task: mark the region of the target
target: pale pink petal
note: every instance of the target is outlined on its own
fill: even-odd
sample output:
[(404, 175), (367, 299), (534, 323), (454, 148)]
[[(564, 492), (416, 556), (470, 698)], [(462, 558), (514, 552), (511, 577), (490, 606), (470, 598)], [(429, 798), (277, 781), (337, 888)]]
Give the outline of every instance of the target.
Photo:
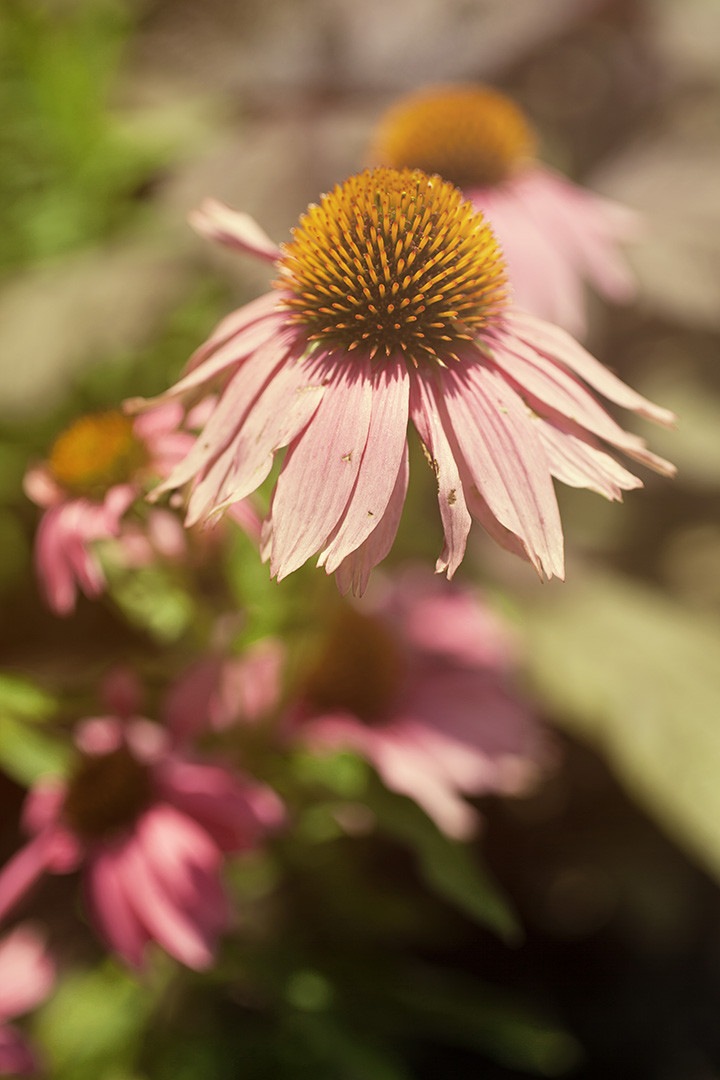
[(237, 436), (238, 430), (245, 416), (264, 387), (274, 376), (279, 366), (285, 361), (287, 350), (282, 340), (274, 339), (255, 351), (251, 357), (233, 374), (209, 420), (186, 458), (174, 469), (170, 475), (154, 492), (155, 497), (164, 491), (183, 485), (207, 468)]
[(570, 258), (545, 222), (537, 220), (522, 198), (518, 180), (512, 180), (500, 187), (468, 192), (474, 205), (483, 211), (493, 231), (498, 238), (506, 261), (514, 299), (516, 303), (580, 334), (585, 330), (585, 302), (582, 281)]
[(464, 556), (471, 520), (458, 467), (442, 424), (438, 398), (441, 392), (433, 376), (420, 371), (414, 374), (411, 384), (410, 406), (413, 422), (423, 443), (437, 481), (439, 506), (444, 533), (444, 544), (442, 553), (436, 564), (436, 573), (447, 572), (448, 578), (452, 578)]
[(145, 946), (151, 937), (136, 915), (131, 900), (133, 885), (128, 890), (128, 874), (123, 864), (124, 844), (113, 848), (106, 848), (99, 851), (90, 859), (86, 872), (86, 889), (88, 904), (101, 933), (111, 948), (133, 967), (141, 968), (143, 964)]
[(243, 531), (248, 538), (257, 546), (260, 540), (262, 525), (262, 517), (251, 500), (247, 498), (234, 503), (227, 507), (226, 513)]
[(326, 548), (321, 552), (317, 566), (325, 566), (328, 575), (336, 570), (344, 558), (359, 547), (368, 537), (383, 518), (394, 490), (406, 450), (409, 403), (409, 380), (404, 360), (397, 364), (378, 368), (372, 374), (372, 409), (367, 441), (355, 486), (345, 513)]
[(256, 323), (264, 321), (268, 316), (277, 314), (281, 306), (282, 293), (272, 291), (244, 305), (223, 318), (214, 329), (209, 338), (192, 354), (184, 372), (189, 374), (221, 346), (237, 336), (244, 330)]
[(136, 417), (133, 423), (133, 434), (152, 448), (159, 437), (170, 432), (174, 432), (182, 424), (184, 416), (184, 409), (178, 401), (170, 401), (151, 409)]
[(552, 424), (538, 418), (536, 424), (546, 452), (552, 475), (562, 482), (570, 486), (590, 489), (612, 500), (622, 500), (622, 492), (643, 486), (642, 481), (626, 470), (613, 458), (591, 442), (560, 430)]
[(563, 540), (559, 514), (545, 453), (531, 422), (526, 407), (500, 376), (478, 364), (469, 364), (460, 371), (442, 372), (443, 398), (460, 450), (479, 492), (498, 521), (522, 541), (531, 557), (534, 552), (547, 576), (563, 576)]
[(212, 727), (216, 730), (223, 730), (238, 721), (253, 724), (265, 719), (280, 703), (285, 652), (283, 644), (278, 640), (267, 638), (253, 643), (246, 649), (241, 657), (231, 659), (223, 664), (221, 669), (217, 697), (210, 703), (210, 716)]
[(312, 419), (325, 392), (322, 378), (317, 371), (317, 365), (311, 361), (294, 361), (289, 359), (261, 392), (245, 416), (237, 437), (232, 442), (227, 454), (222, 456), (193, 491), (189, 501), (187, 523), (192, 525), (211, 511), (217, 513), (247, 497), (259, 487), (271, 470), (275, 453), (295, 439)]
[(369, 360), (360, 358), (334, 371), (310, 425), (290, 446), (275, 488), (271, 514), (273, 525), (271, 573), (280, 580), (299, 567), (325, 544), (346, 508), (356, 480), (367, 440), (372, 404), (372, 389)]
[(210, 724), (210, 706), (216, 694), (223, 661), (217, 657), (210, 657), (196, 662), (175, 682), (166, 696), (163, 714), (163, 720), (170, 730), (175, 740), (185, 740), (208, 731)]
[(31, 924), (22, 924), (11, 931), (0, 943), (0, 1025), (6, 1019), (21, 1015), (33, 1009), (48, 996), (55, 978), (55, 968), (45, 949), (44, 937)]
[(37, 575), (48, 605), (57, 615), (67, 615), (73, 611), (76, 604), (78, 572), (84, 593), (91, 598), (101, 594), (106, 585), (104, 575), (96, 556), (74, 537), (68, 527), (68, 503), (49, 509), (44, 515), (36, 532), (34, 559)]
[(608, 399), (645, 417), (671, 427), (677, 419), (671, 411), (654, 404), (635, 392), (601, 364), (565, 331), (517, 308), (510, 308), (504, 315), (503, 320), (511, 334), (516, 335), (537, 351), (544, 354), (551, 360), (567, 366)]
[(197, 210), (193, 211), (189, 216), (189, 222), (200, 235), (273, 262), (279, 258), (281, 253), (277, 245), (273, 243), (251, 216), (246, 213), (236, 211), (226, 204), (216, 199), (206, 198)]
[(343, 596), (351, 589), (354, 595), (362, 596), (367, 587), (372, 569), (382, 561), (390, 552), (398, 529), (406, 497), (409, 477), (409, 469), (407, 443), (394, 488), (385, 513), (368, 538), (358, 548), (345, 558), (336, 571), (336, 580), (340, 591)]
[(66, 496), (52, 476), (47, 466), (39, 465), (28, 469), (23, 478), (23, 488), (26, 495), (37, 505), (43, 508), (49, 508), (63, 501)]
[(178, 382), (161, 395), (152, 399), (135, 398), (124, 402), (124, 410), (133, 413), (155, 408), (175, 398), (185, 395), (211, 381), (231, 367), (242, 365), (260, 351), (277, 346), (277, 342), (282, 342), (281, 354), (286, 351), (294, 335), (286, 330), (282, 332), (287, 318), (284, 314), (268, 316), (251, 324), (215, 351), (200, 364), (194, 367)]
[(164, 558), (172, 560), (182, 559), (187, 553), (187, 543), (184, 529), (181, 523), (171, 511), (163, 509), (154, 509), (148, 514), (147, 523), (147, 534), (154, 550)]

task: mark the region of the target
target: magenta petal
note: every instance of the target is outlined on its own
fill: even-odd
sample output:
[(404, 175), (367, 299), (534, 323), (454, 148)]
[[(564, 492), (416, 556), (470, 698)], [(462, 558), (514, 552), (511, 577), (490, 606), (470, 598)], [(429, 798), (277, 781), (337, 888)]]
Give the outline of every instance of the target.
[(211, 965), (213, 958), (214, 934), (210, 935), (200, 921), (185, 911), (182, 900), (163, 881), (159, 880), (153, 865), (153, 853), (146, 850), (138, 837), (134, 836), (128, 842), (123, 862), (123, 872), (127, 874), (128, 896), (137, 916), (149, 934), (171, 954), (191, 968), (201, 970)]
[(407, 491), (409, 475), (408, 453), (406, 442), (403, 456), (394, 489), (383, 517), (365, 541), (345, 558), (336, 571), (336, 580), (341, 594), (345, 595), (351, 587), (355, 595), (362, 596), (367, 587), (372, 569), (377, 565), (390, 553), (399, 525)]
[(29, 890), (47, 869), (53, 846), (53, 827), (43, 831), (17, 852), (5, 865), (0, 872), (0, 921), (4, 918), (8, 913)]
[(325, 394), (308, 427), (290, 446), (275, 488), (271, 513), (273, 525), (271, 572), (280, 580), (298, 568), (325, 544), (348, 504), (359, 470), (367, 439), (372, 407), (372, 385), (369, 360), (360, 359), (339, 367), (326, 387)]
[(86, 871), (86, 889), (89, 906), (103, 936), (113, 950), (119, 954), (130, 965), (139, 968), (143, 965), (144, 949), (150, 937), (138, 918), (129, 899), (133, 891), (132, 879), (124, 868), (124, 845), (113, 850), (104, 849), (92, 857)]
[(0, 1024), (0, 1075), (7, 1076), (29, 1076), (36, 1072), (37, 1063), (29, 1047), (20, 1034), (12, 1026)]
[(499, 375), (477, 364), (469, 364), (460, 372), (448, 370), (442, 373), (443, 395), (454, 433), (471, 476), (481, 495), (500, 524), (516, 535), (530, 552), (537, 556), (546, 575), (563, 577), (563, 540), (558, 508), (546, 457), (525, 405)]
[(200, 235), (273, 262), (280, 257), (280, 249), (269, 238), (251, 216), (244, 212), (239, 212), (217, 199), (206, 198), (198, 209), (189, 214), (190, 223)]
[(319, 557), (318, 566), (325, 566), (328, 574), (333, 573), (344, 559), (364, 542), (382, 520), (394, 491), (402, 461), (406, 450), (409, 401), (409, 381), (404, 359), (395, 365), (377, 368), (372, 374), (372, 410), (367, 441), (356, 483), (346, 511), (328, 545)]
[(411, 385), (410, 404), (413, 422), (423, 443), (435, 475), (438, 487), (438, 500), (444, 533), (444, 548), (436, 564), (436, 573), (447, 571), (448, 578), (452, 578), (464, 556), (471, 521), (458, 466), (442, 424), (438, 398), (440, 392), (433, 377), (419, 371), (414, 375)]

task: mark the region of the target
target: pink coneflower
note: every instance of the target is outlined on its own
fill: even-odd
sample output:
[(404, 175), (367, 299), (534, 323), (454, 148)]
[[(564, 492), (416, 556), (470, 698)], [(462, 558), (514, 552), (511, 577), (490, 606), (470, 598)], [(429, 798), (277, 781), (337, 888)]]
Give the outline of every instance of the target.
[(42, 779), (30, 790), (23, 811), (23, 825), (33, 838), (0, 872), (0, 918), (13, 907), (42, 872), (66, 873), (82, 867), (88, 904), (96, 923), (109, 945), (131, 965), (141, 966), (147, 942), (154, 940), (184, 964), (199, 970), (211, 964), (217, 936), (229, 924), (229, 906), (220, 881), (224, 853), (244, 851), (256, 845), (266, 830), (281, 823), (282, 806), (271, 789), (219, 764), (196, 761), (174, 749), (167, 731), (145, 719), (106, 717), (83, 721), (77, 733), (79, 760), (70, 780)]
[(526, 117), (516, 104), (492, 88), (470, 85), (425, 88), (406, 96), (389, 109), (377, 127), (371, 151), (372, 161), (397, 167), (412, 167), (435, 173), (456, 184), (489, 221), (503, 251), (517, 305), (580, 336), (586, 328), (584, 282), (589, 281), (606, 299), (625, 303), (635, 295), (635, 282), (620, 249), (620, 243), (637, 237), (640, 215), (573, 183), (535, 160), (536, 138)]
[[(195, 441), (189, 432), (177, 430), (184, 413), (175, 404), (151, 411), (134, 421), (115, 410), (81, 417), (57, 438), (47, 461), (29, 469), (25, 477), (25, 492), (45, 512), (37, 531), (35, 547), (36, 570), (48, 604), (56, 614), (67, 615), (74, 610), (78, 588), (89, 597), (96, 597), (106, 589), (106, 581), (94, 543), (120, 537), (126, 529), (129, 554), (139, 528), (125, 517), (133, 504), (143, 495), (150, 478), (164, 477), (185, 455)], [(168, 510), (152, 511), (143, 530), (156, 551), (165, 556), (178, 555), (185, 547), (179, 523)]]
[(263, 530), (262, 553), (280, 580), (319, 552), (318, 565), (337, 575), (341, 590), (364, 591), (371, 570), (391, 549), (399, 522), (408, 483), (407, 423), (412, 419), (436, 478), (445, 545), (435, 568), (452, 576), (463, 558), (472, 515), (501, 544), (529, 560), (541, 575), (563, 575), (563, 539), (552, 476), (615, 499), (642, 483), (604, 450), (604, 442), (669, 475), (673, 467), (647, 450), (644, 441), (620, 428), (586, 387), (586, 382), (613, 401), (666, 424), (674, 417), (625, 386), (564, 332), (507, 304), (505, 266), (487, 223), (450, 183), (417, 171), (381, 168), (349, 178), (304, 215), (289, 244), (278, 250), (251, 219), (217, 202), (208, 201), (193, 219), (199, 231), (275, 263), (278, 289), (225, 318), (191, 361), (189, 373), (163, 396), (167, 400), (204, 395), (211, 383), (224, 382), (224, 391), (191, 452), (157, 491), (191, 484), (186, 524), (212, 520), (259, 487), (270, 472), (276, 451), (287, 447)]
[(36, 1062), (33, 1053), (21, 1035), (8, 1021), (31, 1010), (41, 1003), (49, 995), (55, 976), (54, 966), (45, 949), (43, 938), (30, 924), (18, 926), (0, 941), (0, 1075), (30, 1075), (36, 1071)]
[(548, 759), (546, 739), (534, 715), (511, 689), (509, 674), (514, 652), (509, 634), (492, 612), (466, 592), (435, 580), (428, 583), (411, 575), (383, 593), (379, 602), (359, 611), (346, 604), (300, 688), (298, 703), (289, 711), (288, 728), (295, 737), (319, 751), (351, 749), (372, 763), (388, 788), (413, 798), (448, 835), (462, 840), (476, 829), (479, 817), (462, 795), (519, 794), (527, 789)]

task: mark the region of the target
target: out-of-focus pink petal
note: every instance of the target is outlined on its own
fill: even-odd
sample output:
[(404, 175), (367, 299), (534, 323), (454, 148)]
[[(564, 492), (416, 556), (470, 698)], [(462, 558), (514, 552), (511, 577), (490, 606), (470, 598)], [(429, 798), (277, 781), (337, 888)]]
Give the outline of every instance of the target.
[(43, 508), (49, 508), (61, 502), (65, 497), (64, 493), (60, 488), (50, 473), (49, 469), (44, 464), (28, 468), (23, 479), (23, 487), (26, 495), (37, 505)]
[(184, 530), (182, 525), (174, 513), (167, 509), (154, 509), (148, 514), (147, 525), (147, 531), (148, 537), (155, 551), (164, 558), (174, 560), (183, 558), (187, 553), (187, 544)]
[(106, 716), (108, 717), (89, 718), (79, 723), (76, 727), (74, 733), (75, 742), (79, 749), (87, 754), (101, 756), (111, 753), (119, 748), (123, 744), (124, 738), (124, 730), (122, 724), (117, 717)]
[(246, 498), (227, 506), (226, 515), (234, 521), (257, 547), (260, 540), (262, 525), (261, 515), (250, 498)]
[(37, 1062), (28, 1045), (19, 1033), (12, 1027), (8, 1025), (0, 1025), (0, 1075), (15, 1076), (29, 1076), (37, 1071)]
[[(214, 877), (218, 870), (220, 855), (205, 832), (171, 806), (158, 804), (139, 819), (135, 835), (128, 840), (123, 857), (123, 873), (130, 889), (128, 896), (138, 917), (148, 933), (172, 955), (191, 968), (202, 970), (212, 963), (215, 940), (218, 928), (217, 895), (218, 884)], [(204, 897), (208, 899), (208, 911), (203, 915), (198, 909), (198, 901)], [(164, 861), (162, 870), (155, 864), (158, 859)]]
[(220, 766), (174, 761), (167, 763), (159, 775), (159, 785), (164, 799), (197, 822), (223, 851), (241, 851), (255, 845), (259, 840), (265, 827), (264, 821), (257, 820), (256, 805), (277, 824), (284, 816), (280, 800), (269, 788)]
[(135, 715), (139, 715), (142, 711), (145, 695), (142, 683), (134, 669), (127, 664), (117, 664), (108, 670), (103, 677), (100, 688), (100, 697), (108, 712), (122, 719)]
[(55, 967), (46, 951), (43, 935), (29, 923), (18, 926), (0, 941), (0, 1025), (7, 1019), (24, 1014), (34, 1008), (49, 995), (55, 976)]
[(352, 366), (342, 365), (334, 371), (312, 421), (301, 435), (291, 444), (276, 485), (271, 513), (273, 524), (271, 572), (279, 581), (298, 568), (324, 545), (340, 519), (349, 501), (359, 470), (368, 435), (372, 403), (372, 386), (369, 361), (360, 357)]
[(143, 964), (145, 946), (150, 939), (150, 935), (140, 921), (134, 909), (130, 898), (134, 888), (131, 877), (124, 866), (125, 842), (112, 848), (100, 849), (90, 857), (86, 871), (86, 892), (88, 904), (101, 933), (112, 949), (133, 967), (140, 968)]
[(48, 860), (52, 846), (52, 831), (48, 829), (40, 833), (14, 855), (5, 865), (0, 872), (0, 922), (6, 916), (32, 887), (48, 867)]
[(280, 257), (280, 249), (270, 239), (252, 217), (246, 213), (236, 211), (226, 204), (216, 199), (206, 198), (198, 209), (190, 213), (189, 220), (193, 227), (200, 235), (273, 262)]

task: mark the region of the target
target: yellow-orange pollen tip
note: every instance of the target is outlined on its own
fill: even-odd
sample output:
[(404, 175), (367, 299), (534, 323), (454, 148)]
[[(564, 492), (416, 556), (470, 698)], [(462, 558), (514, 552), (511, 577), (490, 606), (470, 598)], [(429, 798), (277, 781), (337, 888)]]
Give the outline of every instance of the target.
[(436, 172), (463, 190), (499, 184), (508, 179), (536, 153), (536, 137), (525, 116), (515, 103), (490, 87), (461, 85), (420, 90), (402, 99), (389, 109), (378, 126), (371, 149), (371, 160), (398, 168), (407, 167), (419, 168), (429, 173)]
[(102, 496), (111, 486), (130, 480), (137, 469), (147, 463), (147, 449), (133, 432), (133, 420), (116, 410), (83, 416), (57, 437), (49, 458), (50, 469), (58, 483), (73, 494), (94, 497)]
[(417, 170), (382, 167), (353, 176), (322, 198), (319, 206), (311, 205), (293, 232), (293, 241), (283, 247), (278, 285), (284, 292), (291, 320), (308, 328), (308, 338), (332, 349), (353, 350), (360, 347), (370, 355), (404, 355), (416, 365), (424, 358), (445, 362), (454, 358), (461, 342), (471, 340), (498, 313), (508, 295), (505, 267), (496, 239), (484, 219), (451, 183)]

